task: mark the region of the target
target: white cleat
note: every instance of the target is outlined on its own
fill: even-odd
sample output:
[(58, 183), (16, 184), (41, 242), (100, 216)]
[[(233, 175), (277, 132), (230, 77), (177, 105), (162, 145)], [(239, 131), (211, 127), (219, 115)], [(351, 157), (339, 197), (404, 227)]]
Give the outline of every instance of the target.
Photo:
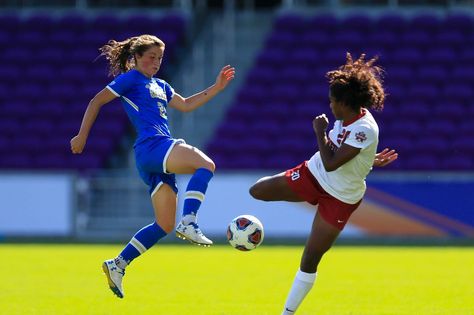
[(125, 274), (125, 270), (118, 267), (115, 263), (114, 259), (103, 261), (102, 268), (107, 278), (108, 283), (109, 287), (116, 296), (120, 298), (124, 298), (124, 294), (122, 286), (122, 279)]
[(213, 242), (205, 236), (203, 234), (196, 223), (191, 223), (187, 225), (184, 225), (181, 221), (176, 228), (176, 236), (181, 239), (186, 240), (187, 240), (192, 243), (202, 246), (207, 247), (212, 246)]

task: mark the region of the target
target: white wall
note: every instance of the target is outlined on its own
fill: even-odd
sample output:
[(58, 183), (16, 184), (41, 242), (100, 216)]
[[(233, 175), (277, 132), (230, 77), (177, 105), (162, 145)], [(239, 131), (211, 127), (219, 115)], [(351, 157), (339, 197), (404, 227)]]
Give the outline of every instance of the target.
[(7, 236), (33, 236), (37, 235), (46, 236), (69, 236), (73, 231), (72, 205), (73, 191), (73, 182), (70, 175), (62, 174), (38, 174), (16, 173), (0, 173), (0, 235)]

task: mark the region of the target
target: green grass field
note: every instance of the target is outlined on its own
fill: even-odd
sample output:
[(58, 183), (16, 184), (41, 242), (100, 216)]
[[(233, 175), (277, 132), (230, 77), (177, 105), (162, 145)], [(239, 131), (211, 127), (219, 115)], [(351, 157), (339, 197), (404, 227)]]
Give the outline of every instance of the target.
[[(125, 298), (121, 300), (115, 297), (108, 288), (101, 270), (101, 262), (106, 258), (114, 256), (122, 247), (117, 245), (36, 245), (6, 244), (0, 245), (0, 314), (118, 314), (148, 314), (207, 315), (280, 314), (288, 291), (299, 263), (302, 247), (294, 246), (263, 246), (252, 252), (239, 252), (228, 246), (216, 246), (209, 248), (201, 248), (183, 243), (179, 245), (168, 245), (156, 246), (135, 261), (128, 269), (124, 282)], [(336, 246), (326, 256), (320, 265), (318, 277), (315, 285), (300, 308), (297, 314), (365, 315), (386, 314), (433, 315), (437, 314), (456, 315), (474, 314), (474, 248), (462, 247), (352, 247)]]

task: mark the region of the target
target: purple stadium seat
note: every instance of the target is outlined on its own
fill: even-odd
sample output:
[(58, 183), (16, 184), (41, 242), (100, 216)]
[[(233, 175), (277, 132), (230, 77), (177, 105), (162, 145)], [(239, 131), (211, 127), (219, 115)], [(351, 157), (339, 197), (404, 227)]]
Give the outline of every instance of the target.
[(441, 48), (441, 46), (450, 47), (457, 50), (462, 49), (465, 45), (465, 44), (467, 37), (465, 34), (460, 31), (449, 30), (444, 30), (435, 34), (435, 40), (438, 44)]
[(272, 140), (280, 136), (282, 131), (282, 126), (273, 122), (268, 120), (263, 120), (265, 121), (256, 121), (258, 122), (252, 124), (251, 128), (249, 130), (250, 133), (254, 135), (259, 135), (259, 137), (268, 140)]
[(468, 84), (458, 84), (454, 85), (446, 85), (442, 93), (444, 99), (449, 100), (453, 102), (456, 102), (469, 104), (471, 101), (474, 94), (472, 88), (473, 87)]
[(420, 60), (423, 60), (424, 56), (420, 50), (416, 48), (413, 47), (409, 48), (401, 48), (397, 49), (390, 53), (391, 54), (385, 58), (391, 58), (398, 64), (411, 66), (415, 66), (419, 64)]
[(324, 45), (330, 39), (331, 35), (323, 30), (317, 29), (308, 28), (305, 32), (301, 34), (301, 41), (300, 45), (302, 46), (300, 50), (294, 50), (291, 52), (295, 54), (300, 53), (302, 49), (311, 49), (316, 54), (318, 50), (322, 50), (325, 48)]
[(0, 16), (0, 29), (6, 31), (11, 34), (15, 34), (20, 28), (22, 24), (20, 20), (20, 19), (19, 15), (15, 14), (8, 14)]
[(410, 29), (415, 30), (421, 30), (425, 31), (429, 33), (434, 33), (438, 31), (440, 29), (442, 22), (441, 18), (435, 15), (427, 14), (421, 14), (415, 16), (410, 20), (408, 24)]
[(304, 30), (306, 26), (306, 21), (303, 16), (302, 16), (298, 14), (290, 14), (286, 13), (288, 14), (283, 14), (279, 16), (277, 16), (274, 22), (274, 29), (279, 31), (277, 32), (285, 31), (289, 31), (295, 34), (298, 34)]
[(431, 119), (433, 110), (429, 103), (422, 101), (411, 100), (407, 100), (407, 102), (399, 105), (398, 113), (396, 114), (396, 118), (403, 120), (415, 120), (421, 122)]
[(298, 85), (282, 84), (275, 84), (269, 92), (269, 96), (276, 100), (279, 100), (283, 102), (290, 102), (298, 100), (299, 95), (301, 95), (301, 90)]
[[(398, 84), (403, 84), (408, 82), (412, 80), (414, 76), (414, 70), (412, 67), (406, 66), (402, 66), (398, 67), (394, 67), (386, 70), (387, 76), (387, 81), (388, 79), (391, 83), (395, 82)], [(390, 89), (392, 85), (393, 84), (389, 84), (388, 88)]]
[(434, 120), (426, 123), (426, 124), (422, 131), (427, 136), (433, 137), (446, 136), (454, 135), (457, 129), (455, 123), (451, 121), (444, 120), (438, 121)]
[(263, 102), (266, 98), (268, 94), (267, 89), (263, 86), (258, 85), (254, 85), (245, 90), (240, 92), (237, 97), (239, 101), (243, 102), (247, 102), (257, 104)]
[[(459, 60), (460, 64), (461, 64), (466, 67), (466, 66), (472, 69), (474, 66), (474, 48), (472, 47), (467, 47), (469, 48), (462, 49), (460, 54), (459, 56)], [(471, 41), (474, 40), (474, 34)]]
[(328, 14), (326, 15), (318, 15), (310, 18), (309, 20), (309, 24), (307, 27), (311, 29), (317, 29), (322, 31), (328, 34), (330, 34), (337, 30), (340, 26), (338, 18), (333, 15)]
[(34, 167), (44, 169), (60, 170), (64, 170), (68, 168), (69, 166), (68, 164), (66, 155), (55, 153), (47, 153), (36, 157), (33, 162)]
[(256, 85), (262, 85), (264, 86), (270, 84), (276, 80), (277, 74), (275, 70), (269, 67), (259, 67), (253, 69), (249, 72), (246, 79), (252, 82)]
[(281, 66), (286, 60), (287, 53), (286, 52), (275, 49), (271, 49), (271, 50), (264, 51), (260, 53), (257, 57), (257, 63), (259, 66), (276, 67)]
[(384, 31), (380, 30), (380, 31), (370, 33), (367, 37), (367, 41), (369, 45), (376, 45), (379, 49), (382, 48), (391, 50), (398, 47), (400, 43), (400, 39), (398, 35), (395, 34), (391, 31)]
[(410, 157), (407, 158), (406, 163), (406, 169), (409, 170), (424, 170), (422, 171), (431, 170), (439, 170), (441, 165), (440, 160), (441, 159), (436, 156), (434, 156), (430, 154), (423, 154), (419, 155), (414, 155)]
[(385, 14), (378, 17), (375, 23), (375, 27), (377, 31), (386, 31), (390, 32), (394, 34), (399, 34), (403, 32), (404, 30), (408, 28), (408, 24), (406, 19), (401, 15), (397, 14)]
[[(6, 64), (1, 67), (0, 68), (0, 80), (5, 80), (5, 82), (17, 82), (20, 78), (21, 75), (20, 66)], [(5, 91), (0, 91), (1, 93), (0, 94), (6, 95)], [(0, 85), (1, 89), (2, 85)]]
[(79, 33), (73, 30), (65, 29), (58, 29), (57, 31), (50, 33), (49, 37), (48, 42), (54, 46), (58, 46), (64, 48), (72, 47), (77, 48), (77, 41)]
[(411, 100), (417, 100), (430, 102), (436, 100), (440, 95), (438, 88), (434, 85), (428, 84), (423, 84), (423, 83), (418, 85), (414, 85), (409, 88), (407, 92), (408, 96)]
[(410, 47), (423, 49), (428, 46), (429, 47), (432, 43), (432, 37), (430, 33), (428, 31), (424, 30), (413, 30), (403, 34), (400, 39), (401, 40), (401, 44), (405, 45), (406, 47)]
[(443, 26), (443, 28), (448, 31), (457, 31), (465, 33), (469, 32), (471, 31), (474, 24), (474, 20), (471, 15), (460, 13), (456, 13), (448, 15), (444, 20)]
[(57, 23), (57, 27), (65, 30), (69, 30), (79, 34), (86, 30), (87, 24), (88, 23), (84, 15), (77, 13), (68, 13), (70, 14), (66, 14), (63, 16), (59, 17)]
[(417, 78), (419, 82), (422, 82), (432, 84), (436, 84), (443, 83), (447, 77), (448, 73), (445, 67), (440, 66), (438, 62), (434, 62), (434, 65), (430, 66), (422, 67), (418, 70), (415, 77)]
[(454, 170), (458, 170), (462, 171), (472, 169), (474, 168), (474, 163), (473, 156), (471, 155), (467, 155), (463, 154), (465, 155), (460, 155), (450, 156), (443, 160), (441, 164), (441, 169), (446, 170), (452, 171)]
[(0, 117), (0, 135), (7, 137), (9, 137), (19, 133), (23, 127), (20, 119), (15, 117), (15, 116), (8, 113), (8, 116), (6, 116)]
[(474, 78), (474, 64), (470, 66), (465, 66), (467, 65), (463, 63), (459, 65), (452, 68), (452, 71), (450, 77), (452, 80), (450, 81), (456, 84), (463, 84), (466, 82), (468, 82)]
[(447, 100), (444, 104), (437, 104), (434, 109), (434, 113), (437, 119), (441, 120), (460, 121), (466, 117), (467, 110), (466, 106), (459, 103)]
[(451, 151), (456, 154), (461, 154), (461, 153), (470, 155), (472, 159), (473, 157), (474, 159), (474, 140), (471, 135), (466, 133), (466, 134), (460, 136), (454, 139), (453, 140), (451, 146)]
[(33, 159), (31, 156), (27, 155), (23, 152), (19, 153), (17, 152), (13, 152), (9, 151), (9, 154), (1, 155), (0, 156), (0, 169), (29, 169), (33, 168)]
[(30, 135), (43, 136), (50, 136), (54, 131), (54, 126), (55, 122), (51, 121), (43, 120), (33, 120), (29, 121), (24, 125), (23, 130)]
[(440, 136), (437, 133), (432, 135), (428, 135), (424, 137), (420, 137), (415, 143), (415, 145), (417, 152), (416, 154), (427, 154), (435, 156), (440, 156), (444, 154), (450, 145), (449, 141), (446, 137)]
[(253, 118), (255, 114), (254, 104), (252, 103), (247, 103), (237, 102), (239, 103), (234, 103), (227, 112), (226, 117), (226, 122), (231, 123), (235, 121), (242, 122), (240, 121), (245, 121), (249, 119), (253, 119)]
[(368, 15), (364, 14), (350, 14), (342, 19), (341, 23), (341, 27), (344, 29), (354, 29), (364, 33), (370, 32), (374, 27), (375, 23)]
[(26, 75), (30, 78), (34, 80), (37, 80), (43, 83), (48, 82), (53, 82), (56, 78), (57, 80), (57, 69), (54, 68), (49, 65), (44, 64), (40, 64), (28, 68), (26, 71)]
[(450, 66), (455, 63), (456, 58), (456, 54), (452, 48), (448, 48), (444, 47), (446, 48), (441, 48), (435, 49), (428, 51), (426, 55), (424, 56), (424, 60), (428, 63), (436, 65), (439, 65)]

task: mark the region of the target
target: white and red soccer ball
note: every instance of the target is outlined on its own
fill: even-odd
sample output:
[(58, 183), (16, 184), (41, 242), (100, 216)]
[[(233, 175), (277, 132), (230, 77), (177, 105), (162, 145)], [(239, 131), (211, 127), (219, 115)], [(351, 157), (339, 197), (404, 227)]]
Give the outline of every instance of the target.
[(229, 224), (227, 230), (227, 238), (231, 246), (239, 250), (244, 251), (249, 251), (254, 249), (259, 246), (262, 242), (264, 238), (264, 232), (262, 223), (254, 216), (250, 215), (240, 215), (232, 220)]

